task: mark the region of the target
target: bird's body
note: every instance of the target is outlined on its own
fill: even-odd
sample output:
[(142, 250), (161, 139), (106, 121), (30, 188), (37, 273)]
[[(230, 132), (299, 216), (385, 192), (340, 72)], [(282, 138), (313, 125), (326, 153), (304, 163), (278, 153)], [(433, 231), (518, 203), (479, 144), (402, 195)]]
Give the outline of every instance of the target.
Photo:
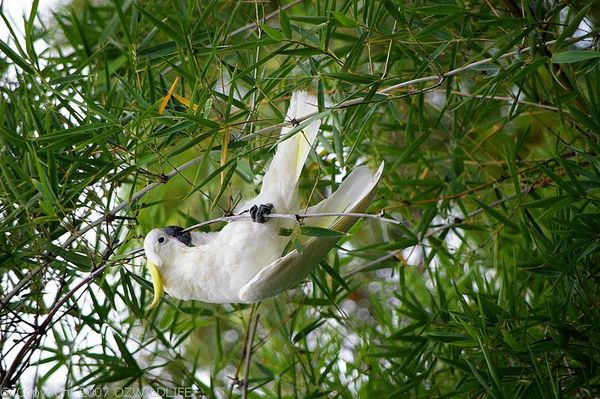
[[(241, 288), (253, 278), (264, 266), (268, 265), (280, 257), (289, 238), (278, 234), (282, 224), (280, 219), (273, 219), (263, 224), (255, 223), (248, 219), (229, 222), (223, 229), (216, 233), (192, 233), (192, 247), (182, 246), (176, 257), (178, 266), (160, 272), (165, 288), (169, 294), (180, 299), (192, 299), (215, 303), (234, 303), (241, 302), (239, 295)], [(202, 259), (201, 265), (205, 267), (199, 267), (198, 259)]]
[[(218, 232), (206, 233), (191, 233), (191, 246), (168, 234), (165, 229), (154, 229), (145, 237), (144, 248), (149, 261), (156, 266), (154, 284), (162, 284), (169, 294), (180, 299), (190, 299), (216, 303), (254, 302), (271, 296), (295, 284), (304, 278), (338, 240), (334, 238), (308, 239), (303, 244), (305, 250), (300, 253), (294, 251), (284, 256), (283, 252), (290, 238), (279, 234), (282, 227), (293, 227), (293, 220), (273, 218), (264, 223), (256, 223), (248, 219), (237, 220), (229, 223)], [(300, 212), (298, 181), (303, 166), (319, 129), (319, 121), (315, 120), (303, 128), (300, 132), (280, 143), (263, 179), (261, 190), (257, 197), (238, 206), (236, 212), (245, 211), (258, 204), (272, 204), (275, 213), (295, 214)], [(373, 177), (365, 166), (355, 170), (332, 196), (308, 210), (314, 212), (346, 212), (363, 210), (371, 200), (382, 169)], [(295, 92), (292, 97), (286, 117), (288, 121), (300, 119), (317, 111), (316, 98), (303, 92)], [(322, 218), (311, 222), (315, 225), (347, 231), (356, 220), (344, 218)], [(282, 128), (281, 136), (286, 137), (291, 128)]]

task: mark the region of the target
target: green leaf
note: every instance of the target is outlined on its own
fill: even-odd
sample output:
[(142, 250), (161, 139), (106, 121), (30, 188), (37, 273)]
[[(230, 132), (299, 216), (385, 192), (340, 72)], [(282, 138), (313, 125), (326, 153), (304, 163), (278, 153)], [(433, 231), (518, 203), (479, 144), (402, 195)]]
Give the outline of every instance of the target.
[(50, 252), (65, 259), (83, 270), (87, 271), (91, 269), (92, 265), (91, 259), (87, 256), (76, 252), (73, 250), (67, 250), (60, 247), (52, 244), (48, 244), (48, 248)]
[(332, 14), (336, 20), (340, 22), (343, 26), (348, 27), (354, 27), (358, 26), (358, 23), (354, 20), (339, 12), (333, 11), (332, 10)]
[(138, 372), (140, 371), (140, 368), (125, 344), (121, 338), (118, 334), (113, 333), (113, 338), (117, 344), (121, 355), (129, 367)]
[(284, 236), (291, 236), (293, 232), (293, 229), (287, 228), (280, 228), (278, 232), (279, 235)]
[(293, 241), (294, 247), (296, 251), (300, 254), (303, 254), (304, 252), (301, 242), (296, 238), (294, 238)]
[(306, 236), (325, 237), (343, 237), (347, 235), (346, 233), (315, 226), (303, 225), (299, 227), (301, 234)]
[(318, 320), (311, 323), (293, 335), (292, 340), (293, 343), (296, 343), (305, 338), (312, 332), (321, 326), (325, 321), (326, 320), (322, 320), (320, 321)]
[(552, 55), (551, 59), (552, 63), (561, 64), (573, 63), (585, 61), (600, 58), (600, 51), (567, 51)]
[(286, 12), (282, 10), (280, 10), (279, 17), (281, 27), (284, 34), (287, 39), (292, 39), (292, 31), (290, 21), (288, 17)]
[(574, 198), (570, 196), (558, 196), (545, 198), (539, 200), (520, 205), (524, 208), (550, 208), (559, 203), (564, 203), (564, 205), (568, 205), (574, 201)]
[[(181, 33), (171, 26), (170, 21), (168, 20), (168, 17), (161, 20), (155, 17), (152, 13), (148, 11), (140, 5), (136, 3), (134, 3), (136, 6), (153, 25), (172, 39), (182, 46), (186, 46), (187, 45), (186, 41), (184, 37)], [(163, 21), (169, 21), (168, 23)]]
[(10, 59), (16, 64), (21, 67), (24, 71), (30, 74), (35, 74), (35, 70), (25, 59), (20, 56), (7, 45), (4, 41), (0, 40), (0, 51), (2, 52)]
[(488, 214), (506, 226), (516, 231), (520, 231), (518, 225), (511, 220), (505, 215), (493, 208), (479, 200), (475, 199), (475, 200), (484, 210)]
[(211, 210), (214, 209), (227, 188), (230, 181), (236, 169), (237, 164), (237, 160), (233, 159), (225, 173), (222, 180), (219, 191), (213, 200), (211, 206)]
[(276, 29), (266, 24), (260, 23), (262, 24), (259, 24), (261, 28), (269, 37), (278, 42), (285, 40), (285, 37), (283, 33)]
[(325, 77), (332, 78), (352, 83), (365, 84), (369, 84), (377, 81), (380, 79), (378, 76), (374, 76), (361, 74), (342, 72), (336, 73), (330, 73), (325, 75)]

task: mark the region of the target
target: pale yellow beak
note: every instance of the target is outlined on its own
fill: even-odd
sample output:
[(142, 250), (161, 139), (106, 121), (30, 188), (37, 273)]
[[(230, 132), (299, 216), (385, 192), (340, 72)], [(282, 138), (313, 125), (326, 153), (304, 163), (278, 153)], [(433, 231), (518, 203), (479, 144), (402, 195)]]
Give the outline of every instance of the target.
[(148, 260), (147, 263), (147, 267), (150, 273), (152, 280), (154, 291), (154, 296), (152, 302), (147, 309), (148, 310), (152, 309), (159, 303), (162, 296), (164, 292), (164, 288), (163, 281), (161, 277), (158, 269), (155, 264)]

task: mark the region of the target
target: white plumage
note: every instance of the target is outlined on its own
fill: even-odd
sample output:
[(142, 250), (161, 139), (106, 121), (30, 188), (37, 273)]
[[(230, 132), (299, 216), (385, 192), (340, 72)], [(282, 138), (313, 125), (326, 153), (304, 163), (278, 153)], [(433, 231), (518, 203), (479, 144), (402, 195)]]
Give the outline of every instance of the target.
[[(301, 282), (336, 243), (338, 238), (311, 237), (302, 244), (302, 254), (295, 251), (281, 256), (290, 238), (279, 234), (281, 227), (293, 227), (294, 221), (273, 218), (264, 223), (255, 223), (248, 219), (229, 222), (220, 232), (206, 233), (191, 232), (192, 246), (187, 246), (161, 229), (154, 229), (145, 238), (144, 247), (149, 263), (156, 265), (153, 275), (156, 293), (160, 294), (162, 285), (169, 294), (180, 299), (191, 299), (215, 303), (251, 303), (270, 297)], [(272, 203), (274, 213), (301, 213), (298, 191), (298, 180), (304, 164), (318, 133), (320, 121), (315, 120), (302, 130), (278, 145), (274, 157), (265, 174), (260, 192), (257, 197), (238, 206), (237, 212), (248, 209), (253, 205)], [(367, 208), (372, 199), (383, 169), (383, 163), (373, 176), (365, 166), (355, 169), (329, 198), (310, 208), (307, 212), (361, 212)], [(287, 121), (297, 120), (316, 111), (316, 98), (304, 92), (294, 92), (286, 117)], [(306, 223), (346, 232), (357, 219), (349, 217), (308, 218)], [(282, 128), (281, 137), (286, 137), (292, 128)]]

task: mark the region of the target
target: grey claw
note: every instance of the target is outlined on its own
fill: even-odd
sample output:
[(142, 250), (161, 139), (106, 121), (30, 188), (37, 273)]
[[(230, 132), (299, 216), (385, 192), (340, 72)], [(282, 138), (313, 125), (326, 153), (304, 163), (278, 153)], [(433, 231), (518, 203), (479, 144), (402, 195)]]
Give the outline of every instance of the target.
[(249, 210), (253, 222), (260, 223), (265, 223), (267, 220), (266, 216), (272, 212), (273, 208), (273, 203), (268, 203), (266, 204), (260, 204), (259, 206), (255, 205), (251, 207), (250, 212)]

